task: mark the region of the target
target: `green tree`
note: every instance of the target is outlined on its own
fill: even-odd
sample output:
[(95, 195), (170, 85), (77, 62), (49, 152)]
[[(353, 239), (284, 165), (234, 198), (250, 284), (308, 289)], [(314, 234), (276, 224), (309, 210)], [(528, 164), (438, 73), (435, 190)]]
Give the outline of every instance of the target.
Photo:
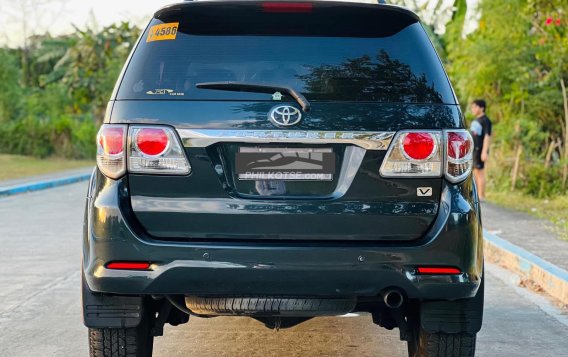
[[(485, 1), (480, 4), (482, 15), (478, 30), (464, 39), (450, 26), (444, 41), (449, 63), (448, 67), (449, 73), (462, 104), (466, 104), (476, 97), (486, 98), (490, 104), (490, 114), (496, 123), (496, 149), (505, 157), (511, 157), (513, 152), (522, 151), (525, 169), (522, 173), (521, 187), (525, 187), (528, 182), (538, 182), (530, 176), (542, 171), (534, 168), (549, 165), (548, 170), (560, 172), (561, 161), (553, 158), (568, 157), (568, 150), (563, 155), (557, 145), (550, 154), (551, 143), (561, 141), (564, 149), (568, 140), (566, 134), (561, 83), (566, 81), (566, 61), (567, 55), (566, 28), (560, 17), (568, 11), (568, 5), (563, 1), (507, 0), (503, 1)], [(511, 167), (511, 160), (505, 160), (498, 171), (506, 170)], [(462, 2), (454, 18), (458, 29)]]
[(139, 30), (128, 23), (123, 23), (109, 26), (97, 33), (92, 30), (78, 31), (77, 38), (54, 67), (54, 71), (44, 78), (47, 81), (59, 80), (69, 88), (69, 93), (73, 101), (73, 108), (76, 113), (88, 113), (98, 122), (102, 121), (105, 109), (116, 79), (131, 49), (139, 34)]
[(11, 119), (15, 119), (17, 117), (22, 99), (22, 93), (20, 87), (20, 76), (21, 72), (18, 63), (17, 53), (14, 51), (6, 49), (0, 49), (0, 125), (1, 125)]
[[(0, 152), (42, 156), (54, 155), (74, 158), (93, 157), (95, 148), (94, 143), (97, 125), (101, 122), (117, 76), (138, 36), (140, 30), (126, 23), (106, 27), (100, 31), (89, 30), (79, 31), (72, 35), (55, 37), (48, 35), (34, 35), (26, 39), (24, 48), (17, 50), (0, 49), (0, 132)], [(25, 66), (26, 80), (22, 80)], [(26, 61), (19, 61), (23, 56)]]

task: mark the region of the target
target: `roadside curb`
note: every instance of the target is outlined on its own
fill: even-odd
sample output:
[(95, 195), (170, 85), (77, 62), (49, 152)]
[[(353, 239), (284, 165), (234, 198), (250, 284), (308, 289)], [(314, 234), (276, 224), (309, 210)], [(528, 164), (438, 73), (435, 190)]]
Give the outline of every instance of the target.
[(0, 188), (0, 197), (4, 197), (19, 194), (47, 189), (56, 187), (75, 183), (88, 180), (91, 176), (91, 173), (87, 174), (81, 174), (75, 175), (59, 178), (39, 181), (23, 184), (5, 187)]
[(556, 266), (521, 248), (511, 243), (510, 242), (484, 230), (484, 236), (485, 240), (484, 251), (486, 259), (491, 262), (496, 263), (523, 276), (533, 281), (545, 290), (549, 294), (560, 301), (564, 304), (568, 304), (568, 271)]

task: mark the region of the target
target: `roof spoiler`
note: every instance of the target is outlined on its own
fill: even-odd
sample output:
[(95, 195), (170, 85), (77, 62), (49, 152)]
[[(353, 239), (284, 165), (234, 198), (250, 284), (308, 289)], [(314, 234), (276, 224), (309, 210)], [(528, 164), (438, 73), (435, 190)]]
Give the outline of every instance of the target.
[[(395, 13), (403, 14), (412, 18), (416, 21), (420, 21), (419, 16), (414, 12), (408, 8), (397, 5), (393, 5), (390, 1), (384, 0), (378, 0), (361, 2), (341, 0), (330, 1), (303, 0), (303, 1), (312, 3), (319, 8), (332, 7), (339, 7), (343, 6), (347, 7), (372, 8), (379, 4), (381, 8), (387, 9)], [(154, 17), (160, 17), (165, 13), (172, 10), (177, 11), (187, 6), (220, 8), (229, 5), (233, 6), (240, 5), (252, 6), (266, 2), (286, 2), (287, 0), (202, 0), (184, 0), (177, 3), (165, 6), (155, 12)], [(288, 0), (289, 3), (298, 2), (302, 2), (302, 0)]]
[[(388, 3), (384, 0), (377, 0), (377, 3), (380, 4), (386, 4)], [(185, 2), (191, 2), (196, 1), (198, 0), (182, 0)]]

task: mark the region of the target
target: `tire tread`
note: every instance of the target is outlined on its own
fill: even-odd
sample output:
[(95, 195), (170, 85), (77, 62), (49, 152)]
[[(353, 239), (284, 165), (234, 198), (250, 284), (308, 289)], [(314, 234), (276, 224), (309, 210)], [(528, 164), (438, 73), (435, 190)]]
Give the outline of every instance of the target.
[(134, 357), (139, 356), (137, 329), (135, 328), (91, 328), (89, 331), (89, 349), (91, 357)]
[(476, 335), (467, 333), (457, 333), (453, 334), (443, 333), (429, 333), (423, 330), (420, 332), (420, 343), (421, 349), (420, 357), (474, 357), (476, 344)]
[(204, 297), (193, 296), (185, 298), (186, 306), (192, 311), (197, 314), (204, 315), (244, 315), (261, 313), (280, 314), (304, 314), (327, 315), (333, 313), (347, 313), (352, 311), (355, 306), (355, 300), (350, 298), (325, 299), (317, 298), (298, 298), (276, 297)]

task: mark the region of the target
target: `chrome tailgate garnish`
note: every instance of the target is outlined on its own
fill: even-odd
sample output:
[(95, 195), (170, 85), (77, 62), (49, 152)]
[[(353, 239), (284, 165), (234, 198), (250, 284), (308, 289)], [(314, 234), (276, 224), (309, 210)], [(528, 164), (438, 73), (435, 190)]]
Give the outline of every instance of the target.
[(395, 132), (350, 131), (315, 131), (293, 130), (230, 130), (208, 129), (177, 129), (184, 146), (187, 147), (206, 147), (219, 142), (273, 143), (328, 144), (349, 144), (357, 146), (367, 150), (387, 150)]

